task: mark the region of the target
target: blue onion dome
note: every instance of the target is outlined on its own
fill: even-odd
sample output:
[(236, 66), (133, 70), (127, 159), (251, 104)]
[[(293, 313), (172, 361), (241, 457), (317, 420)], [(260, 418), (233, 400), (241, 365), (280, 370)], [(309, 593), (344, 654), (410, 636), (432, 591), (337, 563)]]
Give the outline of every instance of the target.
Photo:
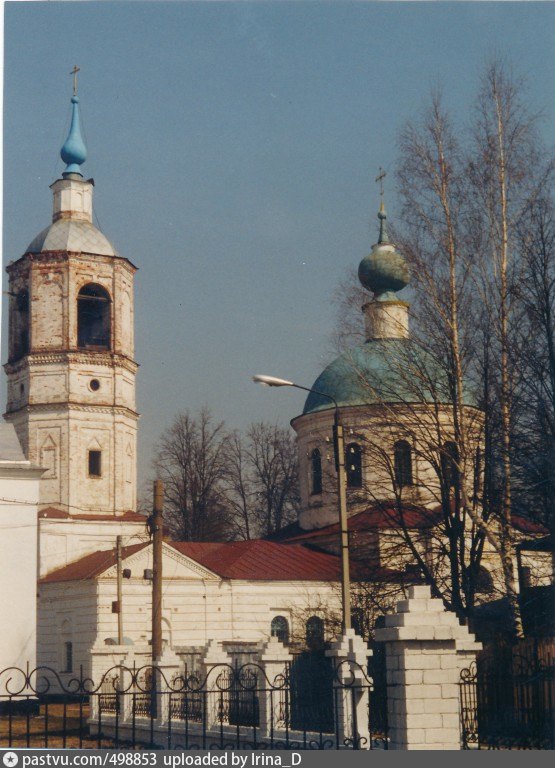
[(409, 282), (409, 271), (404, 257), (396, 250), (394, 245), (390, 242), (386, 225), (387, 216), (383, 202), (382, 202), (378, 216), (380, 223), (380, 233), (378, 241), (373, 247), (371, 253), (360, 261), (358, 273), (359, 279), (363, 287), (375, 294), (375, 299), (381, 301), (396, 300), (395, 293), (407, 286)]
[(79, 98), (74, 94), (71, 99), (72, 105), (72, 115), (71, 124), (68, 136), (60, 152), (61, 157), (67, 166), (63, 175), (74, 173), (82, 175), (80, 166), (85, 162), (87, 155), (87, 150), (81, 132), (79, 109)]

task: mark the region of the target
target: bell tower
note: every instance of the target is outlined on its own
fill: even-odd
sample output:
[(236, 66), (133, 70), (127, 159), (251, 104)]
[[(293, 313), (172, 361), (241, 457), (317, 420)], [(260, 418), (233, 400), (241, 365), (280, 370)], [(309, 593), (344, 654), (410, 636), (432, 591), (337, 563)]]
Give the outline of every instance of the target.
[(67, 167), (61, 177), (51, 185), (53, 196), (52, 223), (31, 242), (23, 256), (9, 265), (9, 354), (5, 369), (8, 380), (8, 400), (5, 418), (13, 424), (28, 460), (46, 469), (41, 481), (40, 508), (53, 507), (67, 515), (120, 516), (136, 508), (136, 453), (138, 417), (135, 401), (135, 377), (138, 366), (134, 359), (133, 315), (134, 311), (133, 281), (136, 268), (127, 258), (121, 257), (103, 234), (93, 224), (93, 179), (85, 180), (80, 170), (88, 155), (81, 135), (79, 102), (74, 81), (71, 128), (60, 154)]

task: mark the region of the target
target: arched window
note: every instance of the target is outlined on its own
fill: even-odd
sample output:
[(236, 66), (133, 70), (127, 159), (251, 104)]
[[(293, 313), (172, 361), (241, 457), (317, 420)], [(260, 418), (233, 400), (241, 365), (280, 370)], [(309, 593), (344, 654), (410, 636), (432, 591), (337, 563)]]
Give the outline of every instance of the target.
[(323, 619), (317, 616), (311, 616), (306, 623), (306, 645), (311, 650), (322, 650), (324, 643), (324, 623)]
[(72, 626), (69, 620), (65, 619), (62, 623), (60, 635), (61, 643), (61, 672), (73, 672), (73, 653), (72, 630)]
[(459, 458), (457, 445), (453, 442), (449, 441), (444, 444), (441, 453), (441, 462), (443, 478), (448, 488), (454, 488), (458, 482), (458, 462)]
[(100, 285), (91, 283), (84, 286), (78, 294), (78, 347), (85, 348), (110, 349), (111, 343), (111, 298), (107, 291)]
[(322, 493), (322, 467), (321, 454), (320, 450), (317, 448), (312, 451), (311, 458), (311, 493), (314, 495)]
[(64, 644), (64, 672), (73, 672), (73, 645), (71, 641), (66, 641)]
[(353, 443), (349, 443), (346, 448), (345, 462), (346, 466), (347, 484), (347, 488), (358, 488), (362, 487), (362, 454), (360, 445)]
[(271, 636), (275, 637), (284, 644), (287, 644), (289, 641), (289, 627), (287, 619), (283, 616), (277, 616), (272, 619), (271, 626)]
[(494, 590), (493, 578), (488, 569), (483, 566), (479, 566), (478, 572), (476, 576), (475, 587), (476, 593), (481, 594), (491, 595)]
[(395, 484), (397, 488), (401, 488), (413, 485), (412, 466), (412, 453), (410, 444), (404, 440), (400, 440), (395, 443), (394, 448), (394, 470)]

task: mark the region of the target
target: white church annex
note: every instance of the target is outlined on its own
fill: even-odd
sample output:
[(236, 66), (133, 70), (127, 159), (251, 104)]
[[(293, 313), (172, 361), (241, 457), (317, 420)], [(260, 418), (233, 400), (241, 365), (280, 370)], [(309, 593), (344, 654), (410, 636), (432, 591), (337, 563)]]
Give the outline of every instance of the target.
[[(18, 260), (9, 264), (9, 328), (7, 421), (13, 425), (29, 466), (42, 468), (38, 506), (38, 596), (37, 661), (70, 677), (82, 665), (85, 676), (92, 673), (91, 652), (103, 657), (105, 669), (121, 660), (131, 645), (136, 656), (150, 656), (152, 549), (143, 516), (136, 512), (136, 463), (138, 416), (135, 401), (136, 364), (133, 333), (135, 265), (117, 251), (93, 223), (93, 179), (84, 180), (81, 169), (87, 153), (81, 136), (78, 95), (73, 94), (71, 130), (60, 154), (68, 167), (53, 185), (53, 222), (35, 237)], [(310, 394), (302, 415), (292, 421), (298, 435), (303, 507), (298, 523), (274, 541), (256, 540), (224, 544), (163, 542), (163, 633), (166, 647), (186, 658), (215, 641), (235, 654), (251, 653), (272, 634), (285, 642), (306, 643), (309, 632), (330, 640), (340, 608), (340, 561), (335, 552), (337, 540), (336, 505), (324, 457), (333, 414), (330, 403)], [(376, 295), (366, 306), (368, 338), (360, 358), (338, 358), (318, 379), (314, 388), (334, 395), (356, 432), (378, 434), (384, 451), (403, 452), (396, 465), (408, 493), (404, 524), (418, 532), (418, 546), (425, 557), (436, 520), (432, 498), (421, 496), (416, 480), (430, 471), (411, 451), (403, 407), (404, 392), (391, 396), (392, 374), (388, 349), (409, 346), (408, 306), (394, 295), (407, 284), (406, 265), (385, 236), (385, 211), (381, 212), (380, 240), (371, 254), (378, 264), (393, 266), (383, 285), (375, 282), (380, 270), (361, 276), (362, 283)], [(369, 465), (356, 438), (348, 446), (351, 538), (364, 539), (364, 558), (352, 566), (353, 581), (371, 579), (377, 590), (388, 583), (397, 597), (413, 582), (397, 535), (400, 517), (384, 502), (393, 495), (393, 481)], [(123, 536), (124, 589), (122, 603), (124, 646), (117, 646), (115, 542)], [(432, 396), (419, 399), (423, 420)], [(477, 441), (481, 422), (480, 412), (469, 402), (476, 415)], [(369, 403), (368, 381), (377, 397)], [(373, 497), (360, 493), (371, 484)], [(527, 535), (542, 534), (527, 527)]]
[[(39, 483), (42, 470), (25, 459), (12, 425), (0, 421), (0, 534), (1, 538), (0, 575), (0, 615), (2, 630), (0, 634), (0, 669), (12, 666), (24, 667), (28, 663), (33, 668), (36, 658), (36, 623), (37, 619), (36, 600), (37, 556), (37, 515), (39, 496)], [(0, 680), (0, 698), (5, 691), (5, 680)]]

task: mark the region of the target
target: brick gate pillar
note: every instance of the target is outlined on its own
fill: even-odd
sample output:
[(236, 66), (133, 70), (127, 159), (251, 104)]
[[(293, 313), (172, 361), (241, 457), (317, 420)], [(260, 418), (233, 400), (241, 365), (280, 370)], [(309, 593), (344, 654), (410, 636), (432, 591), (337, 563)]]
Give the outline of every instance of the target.
[(375, 639), (386, 644), (387, 698), (390, 749), (409, 750), (424, 749), (461, 750), (459, 680), (461, 670), (469, 665), (481, 648), (467, 628), (460, 625), (456, 615), (445, 610), (440, 599), (432, 599), (430, 586), (414, 586), (409, 589), (409, 599), (398, 602), (395, 614), (386, 616), (384, 628), (376, 630)]

